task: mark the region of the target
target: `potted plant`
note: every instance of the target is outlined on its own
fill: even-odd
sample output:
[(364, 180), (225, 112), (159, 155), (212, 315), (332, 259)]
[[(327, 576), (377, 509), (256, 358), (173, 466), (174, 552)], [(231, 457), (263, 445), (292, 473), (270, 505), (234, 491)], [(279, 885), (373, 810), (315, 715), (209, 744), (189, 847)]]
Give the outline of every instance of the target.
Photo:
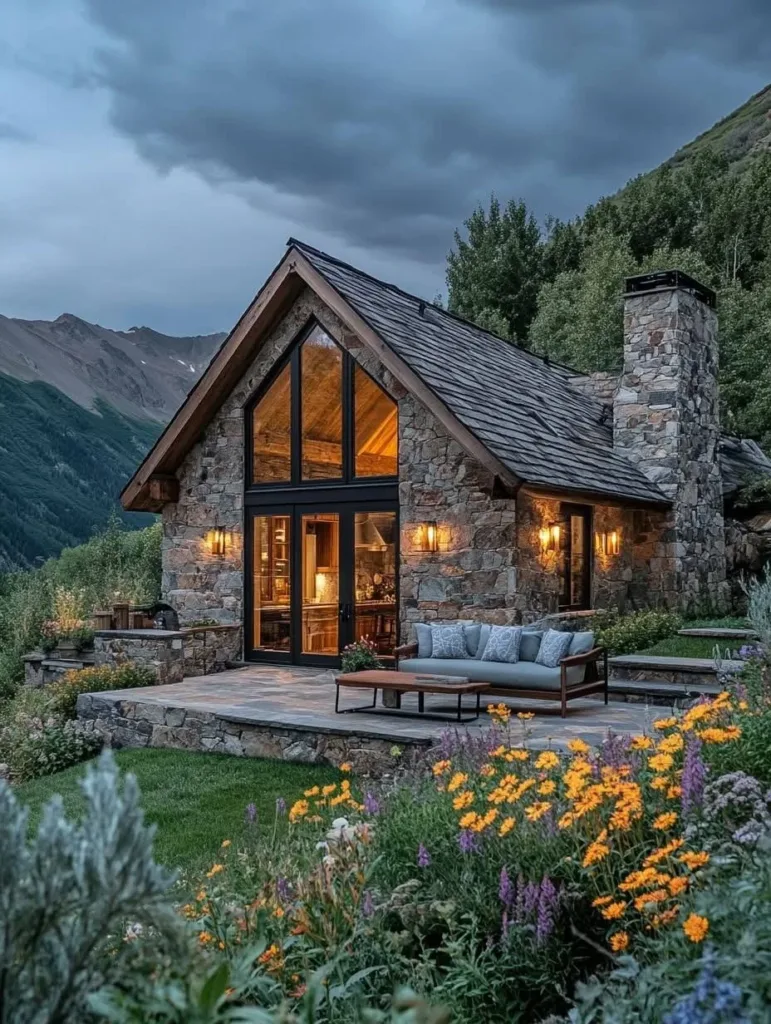
[(355, 672), (382, 668), (382, 664), (379, 659), (376, 646), (368, 637), (364, 636), (357, 641), (345, 647), (342, 652), (341, 660), (343, 672), (347, 674)]

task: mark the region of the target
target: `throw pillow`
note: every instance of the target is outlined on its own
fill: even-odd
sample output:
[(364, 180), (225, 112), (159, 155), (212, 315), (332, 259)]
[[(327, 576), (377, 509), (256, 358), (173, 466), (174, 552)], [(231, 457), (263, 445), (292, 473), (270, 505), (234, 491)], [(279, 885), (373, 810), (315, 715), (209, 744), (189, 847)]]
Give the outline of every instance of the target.
[(432, 646), (431, 627), (426, 624), (417, 623), (415, 626), (416, 637), (418, 645), (417, 657), (423, 659), (432, 657)]
[(544, 631), (525, 629), (522, 636), (519, 659), (522, 661), (535, 662), (537, 657)]
[(487, 661), (509, 663), (514, 663), (518, 661), (521, 641), (523, 631), (522, 627), (508, 627), (493, 625), (490, 631), (490, 635), (480, 660)]
[(551, 668), (557, 668), (561, 660), (566, 656), (571, 643), (573, 634), (565, 632), (549, 629), (542, 638), (541, 643), (535, 663)]
[(467, 653), (467, 657), (476, 658), (479, 646), (482, 626), (479, 624), (464, 624), (463, 627), (466, 641)]
[(464, 659), (468, 657), (465, 634), (462, 625), (431, 625), (432, 658), (441, 659)]
[(586, 653), (594, 648), (594, 633), (588, 632), (577, 632), (572, 634), (572, 638), (568, 653), (571, 656)]
[(491, 627), (489, 624), (481, 624), (479, 640), (475, 657), (477, 660), (481, 660), (483, 656), (484, 650), (489, 639)]

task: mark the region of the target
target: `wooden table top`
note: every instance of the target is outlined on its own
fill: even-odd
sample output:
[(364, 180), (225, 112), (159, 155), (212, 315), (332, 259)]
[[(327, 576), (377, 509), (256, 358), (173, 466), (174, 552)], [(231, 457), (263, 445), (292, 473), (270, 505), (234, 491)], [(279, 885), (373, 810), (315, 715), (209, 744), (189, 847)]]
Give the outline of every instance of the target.
[(398, 672), (383, 670), (366, 670), (337, 676), (337, 682), (340, 686), (381, 688), (409, 692), (462, 693), (472, 693), (487, 689), (489, 684), (482, 682), (473, 682), (465, 677), (444, 676), (419, 673)]

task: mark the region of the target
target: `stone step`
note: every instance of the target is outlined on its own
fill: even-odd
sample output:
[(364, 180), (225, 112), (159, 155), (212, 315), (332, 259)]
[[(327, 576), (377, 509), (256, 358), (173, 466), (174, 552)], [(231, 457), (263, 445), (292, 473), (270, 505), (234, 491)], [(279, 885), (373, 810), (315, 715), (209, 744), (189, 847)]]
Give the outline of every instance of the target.
[[(693, 687), (708, 683), (717, 684), (717, 667), (714, 659), (687, 658), (637, 654), (613, 656), (609, 660), (609, 673), (611, 679), (670, 683)], [(739, 660), (723, 660), (720, 665), (721, 671), (732, 674), (740, 671), (745, 663)]]
[(689, 685), (647, 679), (633, 680), (613, 680), (609, 682), (609, 695), (612, 700), (630, 703), (672, 707), (681, 709), (689, 706), (701, 696), (716, 696), (722, 689), (717, 683), (701, 682), (697, 680)]
[(722, 640), (735, 639), (750, 642), (758, 639), (758, 635), (754, 630), (749, 629), (722, 627), (694, 627), (692, 628), (683, 628), (678, 631), (678, 636), (692, 637), (713, 638), (717, 640)]

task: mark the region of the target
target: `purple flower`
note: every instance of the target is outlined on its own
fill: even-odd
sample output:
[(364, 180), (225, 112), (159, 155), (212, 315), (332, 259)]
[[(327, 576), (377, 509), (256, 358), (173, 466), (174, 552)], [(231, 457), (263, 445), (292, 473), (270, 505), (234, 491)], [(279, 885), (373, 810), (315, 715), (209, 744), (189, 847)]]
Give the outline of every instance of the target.
[(512, 884), (505, 866), (501, 868), (499, 884), (499, 897), (505, 908), (510, 906), (514, 903), (515, 890)]
[(277, 816), (282, 816), (286, 813), (287, 807), (286, 800), (282, 797), (278, 797), (276, 800), (276, 812)]
[(687, 816), (693, 809), (699, 807), (702, 803), (708, 770), (706, 765), (701, 755), (701, 741), (689, 736), (684, 754), (683, 769), (681, 780), (681, 803), (683, 815)]
[(257, 817), (257, 810), (256, 806), (253, 802), (248, 804), (245, 810), (245, 819), (247, 823), (251, 825), (255, 824)]
[(378, 801), (372, 793), (368, 792), (364, 795), (363, 805), (365, 813), (372, 816), (378, 815), (380, 811), (380, 805)]
[(276, 887), (278, 899), (282, 902), (289, 902), (292, 897), (292, 887), (286, 878), (279, 877), (276, 882)]
[(374, 903), (371, 891), (367, 889), (364, 893), (361, 908), (362, 916), (367, 919), (371, 918), (375, 912)]
[(507, 910), (502, 911), (502, 918), (501, 922), (502, 934), (503, 939), (507, 938), (510, 928), (510, 923)]
[(479, 848), (476, 836), (469, 829), (463, 829), (459, 834), (458, 839), (458, 843), (460, 851), (465, 854), (475, 853), (479, 851)]
[(431, 863), (431, 858), (429, 853), (423, 843), (419, 843), (417, 858), (417, 865), (421, 868), (427, 868)]
[(533, 914), (538, 905), (540, 894), (540, 883), (528, 882), (524, 887), (522, 894), (522, 904), (523, 918), (526, 918)]
[(559, 902), (559, 893), (548, 876), (545, 876), (541, 882), (537, 909), (536, 932), (536, 942), (541, 945), (551, 934), (554, 928), (556, 913)]

